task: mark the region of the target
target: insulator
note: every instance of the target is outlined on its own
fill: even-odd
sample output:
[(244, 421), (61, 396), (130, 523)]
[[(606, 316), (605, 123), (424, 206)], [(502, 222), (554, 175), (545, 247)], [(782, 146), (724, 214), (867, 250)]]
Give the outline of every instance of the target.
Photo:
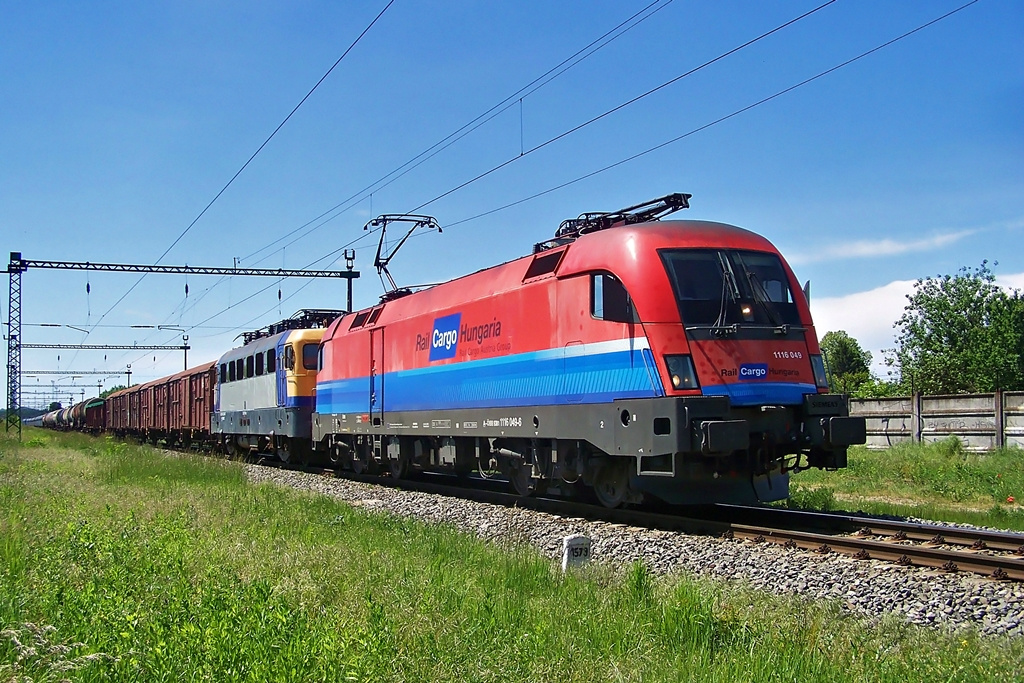
[(87, 284), (86, 288), (87, 294), (91, 293), (91, 287), (90, 283), (87, 282)]
[(279, 302), (282, 298), (282, 292), (280, 288), (279, 287), (278, 294)]
[(189, 287), (187, 283), (185, 283), (184, 288), (185, 296), (187, 297), (189, 293)]

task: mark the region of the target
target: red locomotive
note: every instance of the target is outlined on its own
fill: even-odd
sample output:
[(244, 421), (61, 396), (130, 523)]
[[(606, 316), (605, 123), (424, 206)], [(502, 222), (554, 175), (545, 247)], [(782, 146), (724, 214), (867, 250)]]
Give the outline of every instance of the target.
[[(336, 463), (361, 471), (381, 467), (400, 478), (412, 468), (507, 476), (519, 493), (591, 491), (607, 506), (638, 502), (648, 496), (679, 504), (766, 501), (787, 498), (790, 473), (810, 467), (845, 468), (848, 445), (865, 442), (864, 418), (849, 417), (847, 399), (830, 393), (806, 299), (788, 265), (766, 239), (739, 227), (704, 221), (661, 221), (660, 217), (688, 206), (689, 195), (676, 194), (615, 212), (586, 214), (563, 223), (552, 240), (536, 245), (531, 255), (414, 293), (395, 288), (380, 304), (353, 314), (315, 310), (316, 326), (304, 318), (278, 324), (303, 345), (302, 368), (287, 360), (285, 336), (257, 336), (214, 362), (44, 416), (43, 426), (97, 429), (169, 444), (218, 444), (233, 453), (240, 447), (289, 458), (292, 452), (326, 454)], [(288, 406), (312, 395), (316, 375), (313, 424), (286, 426)], [(415, 216), (418, 225), (438, 226), (430, 217)], [(378, 250), (377, 264), (385, 275), (387, 259)], [(331, 319), (316, 353), (323, 321)]]
[(790, 473), (808, 467), (845, 468), (847, 445), (865, 442), (864, 419), (849, 417), (846, 397), (831, 395), (807, 303), (790, 268), (767, 239), (735, 226), (703, 221), (659, 221), (661, 216), (688, 206), (689, 195), (675, 194), (613, 213), (586, 214), (562, 223), (554, 239), (537, 245), (531, 255), (414, 293), (397, 291), (376, 306), (335, 320), (323, 336), (312, 429), (314, 446), (360, 471), (382, 465), (398, 478), (414, 468), (505, 473), (522, 495), (541, 489), (567, 492), (590, 488), (607, 507), (640, 500), (646, 495), (681, 504), (785, 499)]

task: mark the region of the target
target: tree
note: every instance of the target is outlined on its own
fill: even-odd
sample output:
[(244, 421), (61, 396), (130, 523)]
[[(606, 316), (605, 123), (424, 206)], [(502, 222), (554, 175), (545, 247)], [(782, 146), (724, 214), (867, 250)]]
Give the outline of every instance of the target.
[(862, 349), (858, 342), (844, 330), (826, 332), (820, 343), (820, 346), (831, 375), (831, 381), (835, 390), (847, 394), (853, 393), (863, 384), (871, 379), (870, 366), (872, 357), (871, 353)]
[(124, 389), (128, 388), (123, 385), (118, 385), (106, 390), (102, 392), (99, 396), (99, 398), (105, 398), (111, 394)]
[(1024, 302), (1019, 291), (1008, 293), (994, 284), (994, 275), (985, 261), (975, 271), (963, 267), (957, 274), (917, 280), (904, 313), (895, 325), (899, 331), (893, 362), (899, 370), (901, 383), (906, 389), (928, 394), (977, 393), (999, 389), (1024, 390)]

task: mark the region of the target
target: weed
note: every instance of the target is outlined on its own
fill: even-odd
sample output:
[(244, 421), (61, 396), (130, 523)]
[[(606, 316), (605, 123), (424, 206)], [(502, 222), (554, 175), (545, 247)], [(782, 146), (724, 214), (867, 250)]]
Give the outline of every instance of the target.
[[(50, 447), (22, 451), (17, 465), (5, 465), (0, 491), (0, 624), (22, 624), (0, 637), (0, 680), (216, 680), (220, 681), (307, 680), (645, 680), (869, 680), (1013, 678), (1024, 655), (1024, 642), (971, 638), (969, 651), (954, 636), (903, 626), (865, 624), (830, 606), (777, 598), (732, 585), (656, 575), (641, 561), (621, 570), (596, 564), (566, 575), (523, 543), (499, 548), (446, 528), (349, 507), (330, 499), (267, 485), (251, 486), (238, 464), (166, 455), (147, 448), (58, 436)], [(828, 501), (831, 493), (808, 488), (801, 495)], [(36, 633), (25, 624), (53, 624)]]
[(19, 628), (11, 628), (0, 630), (0, 639), (6, 640), (12, 656), (8, 664), (0, 663), (0, 679), (10, 675), (10, 681), (67, 681), (67, 674), (94, 663), (116, 663), (118, 659), (101, 652), (73, 655), (75, 652), (86, 648), (85, 643), (78, 642), (70, 643), (55, 642), (54, 638), (57, 630), (54, 626), (25, 623)]
[(830, 511), (836, 509), (837, 504), (834, 490), (827, 486), (807, 487), (791, 483), (790, 488), (790, 496), (785, 502), (785, 506), (792, 509)]

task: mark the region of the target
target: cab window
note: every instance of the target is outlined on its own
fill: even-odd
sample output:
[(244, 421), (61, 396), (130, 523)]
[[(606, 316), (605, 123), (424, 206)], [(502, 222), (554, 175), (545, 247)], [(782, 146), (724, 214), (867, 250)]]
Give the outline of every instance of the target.
[(305, 370), (317, 370), (317, 360), (319, 344), (313, 343), (307, 343), (302, 345), (302, 365)]
[(638, 322), (630, 297), (623, 284), (613, 275), (606, 273), (598, 273), (591, 276), (591, 314), (595, 319), (617, 322)]
[(285, 346), (284, 353), (284, 368), (287, 370), (295, 370), (295, 356), (294, 347), (290, 344)]

